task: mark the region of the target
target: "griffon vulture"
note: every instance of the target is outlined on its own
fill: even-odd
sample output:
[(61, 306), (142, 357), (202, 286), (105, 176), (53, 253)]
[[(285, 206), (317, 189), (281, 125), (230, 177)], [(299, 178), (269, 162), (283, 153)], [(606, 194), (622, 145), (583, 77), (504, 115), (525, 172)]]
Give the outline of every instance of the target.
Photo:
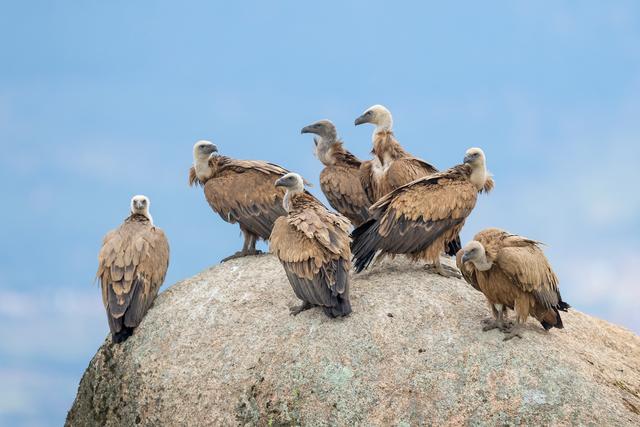
[(342, 141), (338, 139), (336, 129), (333, 123), (328, 120), (322, 120), (305, 127), (301, 130), (301, 134), (310, 133), (317, 135), (314, 139), (316, 156), (325, 166), (320, 175), (320, 186), (331, 206), (341, 214), (348, 218), (354, 226), (358, 226), (369, 218), (368, 208), (372, 204), (361, 183), (360, 173), (361, 161), (343, 147)]
[(262, 253), (255, 248), (257, 239), (268, 240), (276, 218), (287, 213), (282, 206), (284, 191), (273, 186), (274, 181), (289, 171), (275, 164), (262, 161), (234, 159), (217, 154), (217, 146), (209, 141), (198, 141), (193, 148), (194, 163), (190, 170), (189, 177), (190, 186), (199, 185), (203, 186), (206, 199), (211, 207), (225, 221), (233, 224), (238, 223), (244, 236), (244, 242), (242, 250), (222, 260), (223, 262), (235, 258)]
[(131, 199), (131, 214), (119, 228), (111, 231), (104, 237), (103, 244), (98, 256), (99, 264), (96, 276), (101, 283), (103, 303), (105, 307), (113, 342), (119, 343), (127, 339), (139, 324), (154, 300), (164, 280), (169, 261), (169, 247), (167, 239), (162, 230), (154, 226), (149, 210), (149, 198), (139, 195)]
[(275, 185), (287, 189), (283, 204), (288, 214), (276, 220), (270, 240), (270, 248), (280, 260), (296, 296), (304, 302), (301, 306), (291, 308), (291, 313), (295, 315), (314, 306), (321, 306), (328, 317), (346, 316), (352, 311), (349, 299), (350, 242), (349, 235), (350, 223), (341, 215), (328, 211), (315, 197), (304, 191), (304, 181), (298, 174), (290, 173), (275, 181)]
[[(554, 273), (538, 242), (494, 228), (488, 228), (475, 235), (473, 240), (457, 253), (456, 262), (466, 281), (486, 296), (493, 313), (493, 319), (485, 320), (484, 331), (497, 328), (507, 333), (505, 340), (520, 336), (519, 329), (530, 315), (538, 320), (545, 329), (564, 327), (558, 310), (565, 311), (571, 307), (562, 300), (558, 287), (558, 279)], [(507, 308), (515, 310), (517, 325), (513, 326), (503, 318)]]
[(493, 181), (486, 170), (484, 153), (478, 148), (470, 148), (466, 153), (463, 163), (442, 172), (418, 179), (393, 191), (374, 204), (370, 209), (373, 219), (352, 231), (353, 240), (352, 247), (356, 271), (360, 272), (368, 266), (378, 251), (384, 254), (405, 254), (414, 260), (431, 261), (436, 272), (444, 276), (450, 276), (440, 263), (439, 257), (445, 242), (449, 242), (457, 236), (462, 228), (467, 217), (475, 206), (478, 192), (490, 190), (493, 186)]
[[(373, 202), (377, 201), (385, 195), (394, 190), (415, 180), (439, 172), (436, 168), (427, 162), (412, 155), (403, 148), (396, 139), (392, 131), (393, 119), (389, 110), (381, 105), (374, 105), (368, 109), (359, 117), (355, 121), (355, 125), (370, 123), (376, 125), (372, 137), (374, 159), (367, 163), (363, 163), (361, 178), (364, 188), (370, 188), (369, 193)], [(459, 236), (456, 235), (453, 240), (444, 246), (445, 252), (453, 257), (461, 247)]]

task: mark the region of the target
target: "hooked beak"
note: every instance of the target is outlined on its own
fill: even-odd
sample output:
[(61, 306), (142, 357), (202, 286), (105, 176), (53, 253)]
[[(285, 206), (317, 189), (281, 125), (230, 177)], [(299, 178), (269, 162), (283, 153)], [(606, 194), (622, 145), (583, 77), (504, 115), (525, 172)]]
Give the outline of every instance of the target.
[(364, 114), (355, 119), (354, 125), (357, 126), (361, 124), (368, 123), (368, 121)]
[(207, 145), (206, 148), (205, 153), (207, 154), (211, 154), (215, 152), (218, 152), (217, 146), (214, 144), (210, 144), (212, 145)]
[(275, 183), (275, 187), (281, 187), (286, 185), (284, 183), (281, 177), (280, 179), (276, 180)]
[(469, 262), (469, 258), (467, 253), (464, 253), (461, 259), (461, 260), (463, 264), (467, 262), (468, 260)]
[(309, 125), (304, 127), (301, 129), (301, 134), (310, 133), (316, 133), (313, 130), (313, 125)]
[(472, 155), (465, 155), (463, 162), (467, 164), (471, 163), (474, 159), (475, 157)]

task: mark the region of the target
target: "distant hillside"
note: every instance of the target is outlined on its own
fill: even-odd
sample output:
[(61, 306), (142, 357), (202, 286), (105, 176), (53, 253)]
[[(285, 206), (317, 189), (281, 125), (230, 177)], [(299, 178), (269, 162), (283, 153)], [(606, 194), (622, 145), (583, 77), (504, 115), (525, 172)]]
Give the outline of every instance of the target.
[(136, 333), (123, 346), (111, 346), (109, 340), (99, 349), (84, 375), (66, 424), (70, 426), (181, 425), (383, 425), (536, 424), (640, 425), (640, 338), (629, 331), (573, 310), (562, 314), (566, 329), (547, 332), (531, 319), (522, 338), (503, 343), (501, 331), (482, 332), (480, 321), (490, 313), (483, 296), (462, 280), (438, 277), (402, 260), (390, 261), (354, 278), (351, 291), (353, 314), (344, 320), (330, 320), (317, 308), (292, 317), (287, 307), (298, 303), (277, 260), (272, 255), (240, 259), (216, 266), (176, 285), (161, 294)]

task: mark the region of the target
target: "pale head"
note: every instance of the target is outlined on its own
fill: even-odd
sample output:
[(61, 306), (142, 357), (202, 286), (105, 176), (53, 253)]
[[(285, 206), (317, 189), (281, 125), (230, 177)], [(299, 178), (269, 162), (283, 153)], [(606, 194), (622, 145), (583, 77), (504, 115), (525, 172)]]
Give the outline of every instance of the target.
[(321, 120), (304, 127), (301, 131), (301, 134), (310, 133), (317, 135), (322, 139), (331, 142), (336, 140), (337, 136), (337, 132), (334, 124), (330, 120)]
[(376, 125), (376, 131), (391, 130), (393, 125), (393, 121), (392, 116), (389, 110), (385, 107), (381, 105), (374, 105), (366, 110), (362, 115), (355, 119), (355, 126), (366, 123), (370, 123)]
[(484, 153), (482, 149), (476, 147), (472, 147), (465, 152), (464, 163), (469, 164), (473, 167), (478, 166), (485, 166), (485, 157)]
[(486, 256), (486, 252), (484, 247), (479, 241), (472, 240), (463, 247), (463, 251), (462, 260), (463, 263), (469, 262), (473, 263), (476, 268), (481, 271), (485, 271), (491, 268), (492, 263), (488, 262)]
[(194, 144), (193, 149), (193, 154), (194, 160), (206, 160), (214, 153), (218, 151), (216, 145), (209, 141), (205, 140), (199, 140)]
[(305, 183), (303, 179), (300, 175), (296, 173), (291, 172), (286, 174), (280, 178), (275, 182), (275, 187), (284, 187), (288, 193), (299, 193), (303, 191)]
[(137, 214), (142, 215), (148, 218), (150, 222), (154, 223), (153, 222), (152, 218), (149, 213), (150, 204), (150, 200), (146, 196), (142, 195), (136, 195), (132, 197), (130, 205), (130, 211), (132, 215)]
[(470, 148), (465, 152), (464, 163), (469, 165), (472, 171), (471, 173), (470, 180), (480, 192), (485, 186), (487, 180), (490, 176), (486, 168), (486, 161), (484, 153), (482, 149), (476, 147)]

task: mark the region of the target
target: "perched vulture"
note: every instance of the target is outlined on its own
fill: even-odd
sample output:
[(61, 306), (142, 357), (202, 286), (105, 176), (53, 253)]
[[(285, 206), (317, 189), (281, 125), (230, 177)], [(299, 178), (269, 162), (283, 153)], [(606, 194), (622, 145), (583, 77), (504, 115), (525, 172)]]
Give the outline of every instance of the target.
[[(517, 331), (530, 315), (538, 320), (546, 330), (553, 328), (564, 328), (558, 309), (565, 312), (570, 306), (562, 300), (558, 287), (558, 279), (554, 273), (538, 242), (495, 228), (488, 228), (475, 235), (474, 239), (457, 253), (456, 262), (466, 281), (485, 295), (492, 309), (494, 318), (485, 322), (484, 331), (497, 328), (507, 333), (505, 341), (521, 334)], [(507, 308), (514, 310), (516, 314), (516, 325), (512, 327), (503, 319)]]
[(314, 139), (316, 156), (325, 166), (320, 175), (320, 186), (331, 206), (341, 214), (348, 218), (354, 226), (358, 226), (369, 218), (368, 208), (371, 206), (371, 202), (361, 183), (360, 173), (361, 161), (343, 147), (342, 141), (338, 139), (336, 129), (333, 123), (328, 120), (322, 120), (302, 128), (301, 133), (312, 133), (317, 135)]
[[(390, 192), (415, 180), (439, 172), (436, 168), (427, 162), (412, 155), (403, 148), (396, 139), (392, 131), (393, 119), (389, 110), (381, 105), (373, 105), (355, 120), (355, 125), (370, 123), (376, 125), (372, 137), (373, 147), (372, 152), (374, 159), (363, 164), (361, 178), (363, 186), (369, 189), (368, 193), (374, 203)], [(461, 247), (459, 236), (456, 235), (452, 242), (446, 242), (444, 249), (448, 255), (454, 256)]]
[(346, 316), (352, 311), (349, 299), (350, 241), (348, 231), (351, 224), (341, 215), (328, 211), (315, 197), (304, 191), (304, 181), (298, 174), (290, 173), (275, 181), (275, 186), (287, 188), (284, 203), (287, 214), (276, 220), (270, 240), (270, 248), (280, 260), (296, 296), (303, 301), (302, 305), (291, 309), (291, 313), (295, 315), (314, 306), (321, 306), (328, 317)]
[(167, 239), (162, 230), (154, 226), (152, 218), (149, 213), (149, 198), (139, 195), (132, 198), (130, 215), (119, 228), (111, 231), (104, 237), (103, 244), (98, 256), (99, 264), (96, 276), (101, 282), (103, 303), (105, 307), (113, 342), (119, 343), (127, 339), (139, 324), (153, 302), (164, 280), (169, 261), (169, 247)]
[(268, 240), (277, 217), (287, 214), (282, 205), (284, 191), (280, 188), (274, 188), (274, 181), (289, 172), (278, 165), (262, 161), (246, 160), (237, 160), (217, 154), (217, 146), (209, 141), (198, 141), (193, 148), (194, 163), (190, 170), (189, 177), (190, 186), (199, 185), (203, 186), (206, 199), (211, 207), (225, 221), (233, 224), (238, 223), (244, 237), (243, 249), (222, 260), (223, 262), (235, 258), (262, 253), (255, 248), (257, 239)]
[(356, 271), (360, 272), (369, 265), (378, 251), (384, 254), (407, 254), (411, 259), (431, 261), (436, 272), (444, 276), (448, 276), (440, 262), (439, 257), (445, 242), (449, 242), (457, 236), (462, 228), (467, 217), (475, 206), (478, 192), (489, 191), (493, 186), (493, 181), (486, 170), (484, 153), (478, 147), (467, 150), (464, 162), (445, 171), (416, 180), (393, 191), (374, 204), (370, 210), (373, 219), (355, 229), (352, 234), (353, 239), (352, 248)]

